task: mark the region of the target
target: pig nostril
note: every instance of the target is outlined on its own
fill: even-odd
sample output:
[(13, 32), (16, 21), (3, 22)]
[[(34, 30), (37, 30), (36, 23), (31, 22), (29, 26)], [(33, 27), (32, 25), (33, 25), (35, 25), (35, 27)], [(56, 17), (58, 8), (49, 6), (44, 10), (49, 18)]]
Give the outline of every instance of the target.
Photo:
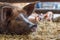
[(36, 31), (37, 25), (32, 25), (31, 30), (32, 32)]
[(37, 25), (36, 25), (34, 25), (30, 28), (37, 27)]

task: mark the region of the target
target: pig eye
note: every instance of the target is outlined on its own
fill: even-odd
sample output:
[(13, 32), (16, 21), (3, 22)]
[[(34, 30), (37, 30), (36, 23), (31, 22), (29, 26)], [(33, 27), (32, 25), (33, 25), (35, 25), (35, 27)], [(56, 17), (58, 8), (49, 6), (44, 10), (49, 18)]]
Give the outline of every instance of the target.
[(20, 21), (20, 20), (17, 16), (16, 21)]

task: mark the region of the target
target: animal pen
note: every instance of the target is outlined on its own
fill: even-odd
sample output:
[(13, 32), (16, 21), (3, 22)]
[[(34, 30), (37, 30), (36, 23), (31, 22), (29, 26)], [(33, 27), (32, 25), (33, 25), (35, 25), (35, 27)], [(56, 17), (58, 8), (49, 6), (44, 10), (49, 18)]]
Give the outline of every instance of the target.
[[(57, 3), (57, 5), (60, 5), (60, 0), (39, 0), (37, 1), (37, 0), (24, 0), (23, 2), (22, 0), (0, 0), (2, 2), (2, 4), (0, 4), (0, 32), (1, 34), (0, 34), (0, 40), (60, 40), (60, 6), (56, 7), (56, 5), (54, 5), (54, 2), (56, 4)], [(6, 31), (5, 26), (7, 26), (8, 29), (8, 24), (9, 24), (9, 21), (8, 21), (9, 19), (8, 18), (10, 18), (12, 15), (15, 15), (15, 14), (13, 14), (13, 11), (14, 9), (19, 9), (19, 7), (21, 7), (22, 5), (21, 6), (19, 5), (20, 3), (29, 3), (29, 4), (27, 4), (26, 5), (24, 4), (24, 7), (22, 7), (23, 11), (22, 13), (25, 13), (26, 10), (27, 16), (26, 16), (27, 18), (25, 18), (27, 20), (27, 19), (33, 12), (36, 12), (38, 15), (40, 15), (40, 13), (46, 14), (46, 12), (50, 11), (53, 12), (53, 19), (55, 22), (51, 22), (51, 21), (38, 21), (38, 23), (37, 23), (37, 28), (35, 32), (32, 32), (30, 33), (29, 34), (27, 33), (27, 35), (25, 35), (23, 34), (21, 35), (19, 34), (18, 36), (17, 34), (5, 34)], [(17, 33), (20, 33), (20, 31), (19, 30), (21, 29), (22, 30), (23, 28), (25, 28), (25, 26), (26, 26), (26, 29), (31, 30), (29, 29), (29, 26), (31, 27), (32, 25), (31, 25), (25, 22), (23, 19), (22, 19), (23, 17), (26, 17), (24, 16), (22, 17), (20, 21), (19, 17), (21, 17), (20, 15), (19, 12), (22, 12), (19, 10), (19, 12), (15, 13), (18, 14), (19, 16), (16, 15), (16, 16), (13, 16), (13, 19), (17, 22), (11, 21), (15, 23), (12, 24), (13, 26), (10, 26), (12, 28), (13, 31), (12, 32), (17, 32)], [(42, 6), (40, 5), (40, 8), (36, 8), (35, 2), (38, 2), (39, 1), (40, 3), (42, 3)], [(26, 32), (24, 29), (22, 33)], [(18, 19), (15, 20), (15, 17), (18, 18)], [(4, 34), (2, 34), (1, 32), (4, 32)], [(20, 27), (20, 24), (23, 25)], [(18, 3), (18, 4), (15, 4), (15, 3)], [(33, 25), (33, 26), (36, 26), (36, 25)], [(17, 6), (19, 6), (18, 8)], [(33, 24), (33, 22), (31, 22)], [(17, 25), (16, 23), (18, 23)], [(47, 3), (45, 4), (45, 3)], [(14, 12), (16, 12), (14, 11)], [(33, 27), (32, 28), (33, 29)], [(1, 29), (3, 29), (1, 30)], [(15, 29), (17, 29), (15, 30)], [(51, 3), (52, 3), (52, 4)], [(13, 4), (14, 4), (14, 5)], [(32, 4), (32, 5), (31, 4)], [(47, 5), (48, 4), (48, 5)], [(17, 17), (16, 16), (17, 16)], [(22, 21), (23, 20), (23, 21)], [(29, 20), (28, 20), (29, 21)], [(22, 22), (21, 22), (22, 21)], [(20, 22), (21, 22), (21, 23)], [(27, 26), (26, 26), (27, 25)], [(29, 26), (28, 25), (29, 25)], [(24, 26), (24, 27), (23, 26)], [(21, 28), (22, 28), (22, 29)], [(5, 31), (5, 32), (4, 32)]]

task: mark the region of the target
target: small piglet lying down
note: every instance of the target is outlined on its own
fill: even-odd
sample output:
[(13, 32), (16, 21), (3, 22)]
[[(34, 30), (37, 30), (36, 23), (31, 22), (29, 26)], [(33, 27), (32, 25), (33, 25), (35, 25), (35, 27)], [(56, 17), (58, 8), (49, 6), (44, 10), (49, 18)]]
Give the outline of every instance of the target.
[(48, 11), (45, 15), (44, 13), (44, 18), (49, 21), (52, 21), (53, 17), (53, 12), (52, 11)]
[[(32, 32), (35, 32), (37, 27), (37, 24), (36, 24), (31, 21), (29, 21), (26, 13), (24, 10), (13, 10), (13, 12), (12, 16), (10, 16), (7, 20), (7, 24), (5, 30), (3, 30), (5, 34), (6, 33), (9, 34), (7, 33), (16, 34), (28, 34)], [(9, 19), (9, 20), (8, 21), (8, 19)], [(1, 32), (2, 32), (2, 31), (1, 30)]]
[(39, 20), (39, 15), (37, 13), (33, 12), (28, 18), (30, 21), (36, 24), (37, 24), (37, 23), (40, 19)]

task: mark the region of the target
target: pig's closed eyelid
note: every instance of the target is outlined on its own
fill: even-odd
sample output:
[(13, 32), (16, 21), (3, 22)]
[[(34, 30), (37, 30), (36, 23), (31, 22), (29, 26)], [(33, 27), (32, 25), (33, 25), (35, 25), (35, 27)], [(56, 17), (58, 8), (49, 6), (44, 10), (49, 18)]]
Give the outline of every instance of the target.
[(16, 21), (20, 21), (20, 20), (17, 16)]

